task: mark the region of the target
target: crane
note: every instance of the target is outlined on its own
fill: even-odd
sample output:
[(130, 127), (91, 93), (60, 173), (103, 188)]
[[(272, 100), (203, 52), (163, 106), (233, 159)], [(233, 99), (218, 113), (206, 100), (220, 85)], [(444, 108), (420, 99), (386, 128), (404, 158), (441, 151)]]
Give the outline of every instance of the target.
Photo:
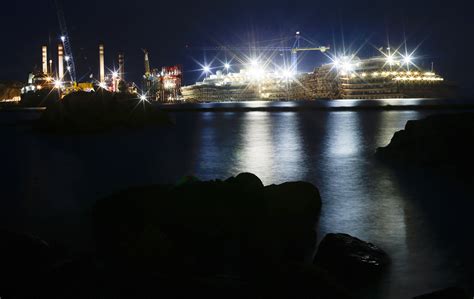
[(284, 46), (250, 46), (246, 47), (242, 46), (226, 46), (204, 47), (199, 47), (200, 50), (211, 51), (266, 51), (270, 51), (291, 52), (291, 68), (294, 73), (297, 73), (298, 59), (298, 52), (309, 51), (319, 51), (323, 53), (331, 49), (329, 46), (309, 47), (300, 47), (300, 38), (309, 41), (301, 36), (299, 31), (296, 32), (295, 41), (292, 47)]
[(65, 53), (65, 59), (68, 72), (72, 82), (76, 82), (76, 71), (75, 66), (70, 39), (68, 33), (64, 12), (62, 5), (61, 0), (54, 0), (55, 4), (61, 33), (61, 41), (62, 41)]

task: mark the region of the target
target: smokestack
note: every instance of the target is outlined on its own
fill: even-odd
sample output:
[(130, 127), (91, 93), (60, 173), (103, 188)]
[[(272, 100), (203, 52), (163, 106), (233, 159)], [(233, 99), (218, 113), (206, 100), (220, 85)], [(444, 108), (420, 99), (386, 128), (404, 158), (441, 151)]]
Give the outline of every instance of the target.
[(62, 44), (58, 44), (58, 79), (62, 80), (64, 76), (64, 53), (63, 46)]
[(42, 46), (42, 71), (44, 75), (48, 74), (48, 65), (47, 50), (47, 46)]
[(100, 67), (99, 71), (100, 83), (106, 82), (105, 81), (105, 72), (104, 55), (104, 46), (105, 45), (101, 44), (99, 46), (99, 61)]
[(124, 55), (125, 54), (121, 53), (118, 55), (119, 71), (119, 76), (121, 80), (125, 81), (124, 72)]
[(149, 59), (148, 52), (147, 50), (143, 50), (144, 52), (145, 71), (145, 75), (150, 75), (150, 64)]

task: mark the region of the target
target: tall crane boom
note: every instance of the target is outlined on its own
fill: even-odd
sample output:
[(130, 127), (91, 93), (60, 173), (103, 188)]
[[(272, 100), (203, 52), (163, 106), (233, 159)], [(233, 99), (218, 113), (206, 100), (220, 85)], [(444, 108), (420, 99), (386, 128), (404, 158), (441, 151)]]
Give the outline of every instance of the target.
[(298, 42), (293, 45), (293, 47), (279, 46), (252, 46), (248, 47), (238, 46), (227, 46), (205, 47), (200, 47), (199, 50), (216, 51), (269, 51), (290, 52), (291, 54), (291, 65), (292, 71), (296, 73), (297, 71), (298, 60), (297, 57), (298, 52), (307, 51), (319, 51), (323, 53), (331, 49), (329, 46), (311, 47), (300, 47)]
[(61, 33), (61, 40), (63, 44), (65, 54), (65, 58), (67, 69), (72, 82), (76, 82), (76, 73), (75, 66), (70, 39), (69, 37), (61, 0), (54, 0), (57, 12), (58, 19)]

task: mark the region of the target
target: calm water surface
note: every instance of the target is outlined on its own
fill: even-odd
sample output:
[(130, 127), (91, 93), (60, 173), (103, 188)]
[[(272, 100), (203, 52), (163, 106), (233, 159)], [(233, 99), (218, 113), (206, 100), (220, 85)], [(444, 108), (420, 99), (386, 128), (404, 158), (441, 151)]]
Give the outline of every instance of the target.
[[(472, 237), (474, 230), (472, 188), (454, 179), (448, 179), (442, 174), (434, 175), (419, 169), (410, 173), (395, 170), (374, 160), (374, 153), (377, 147), (387, 145), (395, 132), (403, 128), (407, 120), (418, 119), (437, 112), (431, 110), (369, 111), (324, 111), (304, 110), (295, 112), (288, 111), (212, 112), (174, 112), (176, 125), (168, 128), (149, 128), (137, 131), (119, 130), (100, 135), (67, 137), (39, 135), (32, 132), (28, 124), (12, 125), (10, 121), (0, 122), (2, 169), (2, 187), (0, 191), (0, 225), (17, 230), (31, 232), (51, 240), (57, 239), (76, 248), (87, 247), (90, 228), (89, 218), (90, 208), (95, 200), (112, 192), (132, 186), (153, 183), (173, 182), (184, 175), (191, 174), (204, 179), (225, 178), (243, 172), (253, 172), (267, 184), (298, 180), (313, 182), (320, 190), (324, 202), (319, 227), (319, 239), (329, 232), (344, 232), (372, 242), (384, 248), (394, 261), (376, 298), (406, 298), (435, 289), (457, 284), (473, 287), (474, 247)], [(0, 120), (29, 117), (21, 114), (0, 114)]]

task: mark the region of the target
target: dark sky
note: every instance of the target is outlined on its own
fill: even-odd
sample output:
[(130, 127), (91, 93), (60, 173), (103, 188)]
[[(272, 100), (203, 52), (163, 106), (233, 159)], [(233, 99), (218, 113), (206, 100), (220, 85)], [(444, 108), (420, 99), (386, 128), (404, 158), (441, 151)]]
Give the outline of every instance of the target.
[[(118, 51), (123, 51), (126, 58), (126, 71), (129, 79), (138, 81), (143, 71), (143, 59), (142, 48), (149, 49), (152, 67), (159, 67), (163, 65), (184, 64), (186, 82), (192, 82), (199, 76), (198, 65), (192, 60), (204, 61), (204, 55), (210, 62), (216, 53), (185, 49), (187, 44), (193, 47), (223, 44), (245, 44), (249, 42), (279, 39), (292, 36), (296, 30), (301, 31), (303, 35), (324, 45), (342, 47), (342, 32), (346, 47), (356, 49), (365, 44), (359, 56), (367, 56), (375, 53), (374, 47), (384, 46), (389, 36), (393, 46), (399, 45), (406, 34), (409, 51), (422, 43), (415, 56), (420, 56), (419, 63), (428, 66), (434, 60), (436, 70), (448, 79), (457, 81), (463, 88), (473, 91), (471, 73), (474, 68), (473, 46), (474, 24), (472, 12), (468, 1), (453, 0), (449, 1), (406, 0), (388, 1), (330, 1), (280, 1), (242, 1), (174, 0), (162, 1), (142, 0), (70, 1), (64, 0), (64, 8), (79, 75), (86, 75), (90, 69), (95, 75), (98, 71), (97, 45), (102, 40), (106, 45), (106, 65), (113, 66)], [(59, 35), (59, 27), (53, 0), (27, 1), (13, 1), (3, 0), (0, 11), (0, 25), (3, 41), (0, 47), (0, 80), (26, 80), (27, 74), (33, 67), (41, 64), (41, 45), (47, 43), (50, 36), (54, 45)], [(328, 59), (316, 51), (305, 54), (300, 69), (309, 70)]]

